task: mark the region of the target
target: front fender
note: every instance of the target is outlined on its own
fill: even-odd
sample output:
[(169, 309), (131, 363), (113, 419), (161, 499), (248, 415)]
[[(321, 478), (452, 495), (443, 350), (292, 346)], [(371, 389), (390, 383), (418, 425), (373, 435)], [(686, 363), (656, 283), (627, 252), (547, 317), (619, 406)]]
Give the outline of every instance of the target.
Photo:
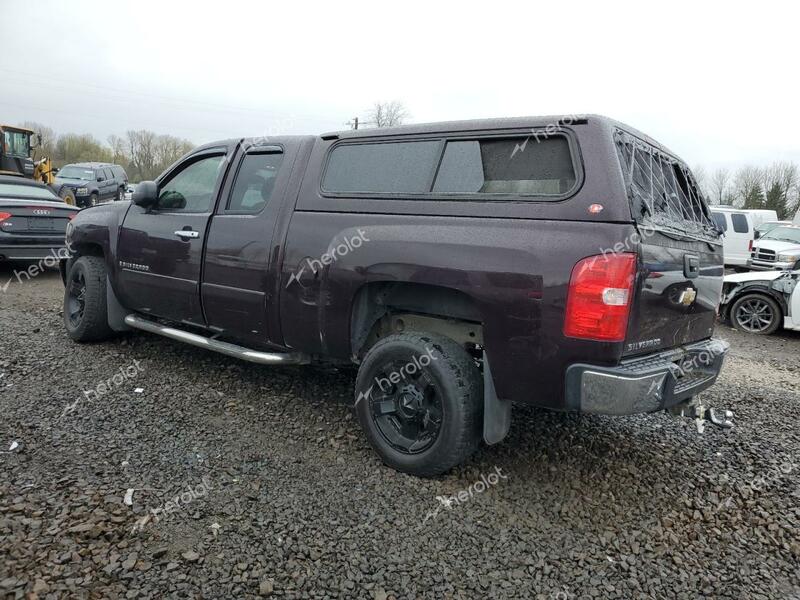
[(130, 202), (114, 202), (80, 210), (71, 222), (67, 234), (67, 245), (72, 255), (77, 256), (87, 254), (101, 254), (105, 259), (108, 272), (110, 277), (115, 271), (114, 267), (120, 230), (126, 214), (130, 206)]

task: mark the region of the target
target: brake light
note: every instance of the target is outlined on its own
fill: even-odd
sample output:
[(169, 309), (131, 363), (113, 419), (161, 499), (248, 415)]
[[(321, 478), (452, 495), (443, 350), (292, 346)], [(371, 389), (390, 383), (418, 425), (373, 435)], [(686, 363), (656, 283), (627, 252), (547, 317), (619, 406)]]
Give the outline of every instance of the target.
[(626, 336), (635, 278), (637, 256), (631, 252), (612, 255), (600, 255), (583, 259), (574, 266), (570, 280), (563, 334), (568, 337), (603, 341), (623, 341)]
[(1, 222), (11, 217), (12, 216), (11, 213), (4, 212), (0, 212), (0, 222)]
[(752, 240), (749, 241), (749, 246), (748, 250), (751, 252), (753, 251), (754, 241)]

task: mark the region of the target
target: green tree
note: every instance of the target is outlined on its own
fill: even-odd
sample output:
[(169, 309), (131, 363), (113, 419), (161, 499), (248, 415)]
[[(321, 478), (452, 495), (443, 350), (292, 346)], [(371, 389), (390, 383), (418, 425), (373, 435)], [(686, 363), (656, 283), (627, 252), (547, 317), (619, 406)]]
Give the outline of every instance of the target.
[(744, 209), (761, 209), (765, 208), (765, 199), (761, 184), (757, 184), (750, 188), (744, 197)]
[(775, 210), (779, 220), (785, 220), (789, 215), (789, 210), (787, 204), (787, 197), (785, 192), (778, 182), (772, 184), (767, 193), (764, 208), (771, 210)]

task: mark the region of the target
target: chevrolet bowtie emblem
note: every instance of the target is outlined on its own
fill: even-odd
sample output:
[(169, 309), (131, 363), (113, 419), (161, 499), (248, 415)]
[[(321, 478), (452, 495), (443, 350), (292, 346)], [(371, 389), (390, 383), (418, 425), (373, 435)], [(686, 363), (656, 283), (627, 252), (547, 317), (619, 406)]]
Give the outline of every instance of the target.
[(688, 288), (680, 294), (679, 303), (689, 307), (696, 300), (697, 294), (696, 290), (693, 288)]

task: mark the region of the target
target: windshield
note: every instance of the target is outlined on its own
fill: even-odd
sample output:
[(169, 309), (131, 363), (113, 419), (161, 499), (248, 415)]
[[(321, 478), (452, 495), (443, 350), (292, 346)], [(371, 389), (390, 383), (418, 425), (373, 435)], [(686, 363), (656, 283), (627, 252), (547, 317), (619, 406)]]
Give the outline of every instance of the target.
[(54, 201), (60, 201), (60, 199), (52, 192), (49, 189), (31, 185), (25, 185), (0, 183), (0, 197), (27, 198), (31, 198)]
[(30, 154), (30, 148), (29, 144), (30, 140), (30, 134), (21, 132), (7, 131), (3, 131), (3, 151), (5, 155), (19, 157), (28, 158)]
[(72, 166), (64, 166), (58, 173), (58, 177), (62, 178), (89, 181), (94, 180), (94, 173), (92, 169), (90, 169)]
[(800, 228), (781, 227), (777, 227), (764, 236), (762, 239), (767, 240), (775, 240), (796, 243), (800, 244)]

